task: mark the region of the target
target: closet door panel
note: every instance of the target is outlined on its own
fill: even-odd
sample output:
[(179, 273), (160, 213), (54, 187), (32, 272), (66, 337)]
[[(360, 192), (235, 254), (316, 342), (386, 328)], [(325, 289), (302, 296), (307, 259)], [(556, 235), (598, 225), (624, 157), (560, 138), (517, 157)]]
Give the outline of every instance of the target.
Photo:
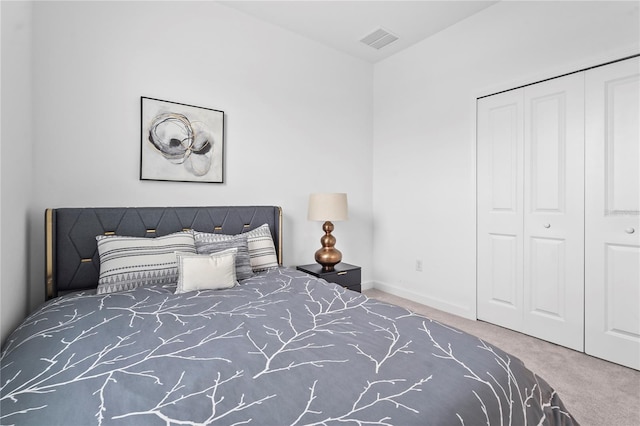
[(519, 281), (518, 275), (520, 270), (520, 263), (517, 258), (520, 252), (518, 248), (519, 240), (516, 235), (495, 234), (491, 233), (488, 235), (490, 247), (488, 258), (491, 263), (489, 266), (489, 273), (491, 284), (488, 295), (488, 302), (493, 305), (498, 305), (505, 309), (512, 311), (519, 310), (521, 305), (519, 298), (521, 293), (514, 284)]
[(523, 124), (522, 90), (515, 90), (478, 100), (478, 135), (477, 182), (478, 186), (477, 273), (477, 287), (478, 291), (477, 314), (478, 318), (516, 330), (520, 331), (522, 327), (522, 273), (523, 269), (522, 246), (522, 199), (523, 171), (522, 167), (523, 153), (522, 140)]
[(586, 227), (585, 256), (585, 351), (592, 355), (640, 370), (640, 122), (640, 59), (634, 58), (591, 70), (586, 73), (586, 177), (585, 223)]
[(612, 337), (632, 340), (640, 335), (640, 320), (637, 307), (640, 300), (640, 286), (628, 286), (629, 282), (640, 282), (640, 271), (638, 259), (640, 259), (640, 248), (607, 243), (605, 259), (605, 295), (606, 305), (605, 328)]
[(566, 243), (563, 239), (541, 238), (531, 238), (529, 250), (531, 266), (527, 269), (531, 270), (529, 304), (531, 308), (531, 314), (547, 317), (553, 320), (563, 320), (565, 313), (566, 299), (564, 289), (567, 285), (566, 280), (567, 271), (565, 267), (566, 259)]
[(584, 74), (578, 73), (526, 87), (524, 95), (525, 114), (524, 151), (524, 275), (523, 287), (525, 333), (578, 350), (583, 350), (584, 228), (583, 212), (584, 197)]
[(640, 210), (640, 192), (639, 188), (640, 176), (640, 153), (638, 115), (638, 93), (640, 93), (640, 83), (637, 76), (630, 75), (608, 82), (605, 95), (606, 132), (605, 136), (606, 178), (607, 210), (613, 214), (632, 215)]

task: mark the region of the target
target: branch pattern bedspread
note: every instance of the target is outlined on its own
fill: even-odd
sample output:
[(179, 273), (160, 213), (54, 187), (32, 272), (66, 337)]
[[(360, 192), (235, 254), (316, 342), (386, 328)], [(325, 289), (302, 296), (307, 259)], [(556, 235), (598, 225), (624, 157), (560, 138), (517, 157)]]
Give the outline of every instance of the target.
[(209, 424), (306, 425), (350, 424), (355, 425), (576, 425), (557, 395), (546, 382), (525, 368), (521, 361), (479, 339), (396, 306), (379, 302), (289, 268), (277, 268), (262, 272), (231, 289), (174, 294), (175, 285), (150, 286), (120, 293), (101, 295), (81, 293), (53, 299), (31, 315), (7, 340), (1, 358), (0, 424), (129, 425), (205, 425)]

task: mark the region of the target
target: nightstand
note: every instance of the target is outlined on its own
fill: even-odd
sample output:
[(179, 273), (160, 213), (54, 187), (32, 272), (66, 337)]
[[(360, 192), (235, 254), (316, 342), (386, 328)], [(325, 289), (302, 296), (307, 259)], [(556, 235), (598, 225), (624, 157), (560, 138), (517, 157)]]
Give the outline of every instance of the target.
[(314, 276), (340, 285), (352, 291), (361, 292), (361, 267), (341, 262), (334, 267), (334, 271), (328, 272), (323, 271), (321, 265), (317, 263), (305, 265), (297, 266), (297, 270), (302, 271)]

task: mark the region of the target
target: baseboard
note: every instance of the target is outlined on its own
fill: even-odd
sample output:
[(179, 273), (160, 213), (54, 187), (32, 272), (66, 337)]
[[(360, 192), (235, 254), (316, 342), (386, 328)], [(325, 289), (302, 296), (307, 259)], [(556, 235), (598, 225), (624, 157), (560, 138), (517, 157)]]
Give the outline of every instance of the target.
[(364, 282), (361, 284), (361, 288), (364, 292), (364, 290), (374, 289), (375, 287), (375, 286), (374, 282), (370, 281), (368, 282)]
[(471, 307), (459, 304), (455, 304), (444, 300), (419, 294), (387, 283), (374, 282), (372, 283), (366, 283), (371, 286), (366, 287), (363, 285), (363, 290), (370, 289), (375, 289), (400, 297), (452, 314), (471, 320), (476, 320), (476, 314), (475, 307)]

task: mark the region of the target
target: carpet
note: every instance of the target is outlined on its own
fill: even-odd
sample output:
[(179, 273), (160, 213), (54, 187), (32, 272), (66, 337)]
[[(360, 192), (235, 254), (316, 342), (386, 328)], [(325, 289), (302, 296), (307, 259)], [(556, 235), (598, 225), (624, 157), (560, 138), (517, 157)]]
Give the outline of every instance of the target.
[(635, 370), (606, 361), (482, 321), (473, 321), (373, 289), (362, 292), (368, 297), (407, 308), (413, 312), (450, 325), (480, 338), (521, 359), (527, 367), (544, 379), (557, 391), (567, 408), (582, 426), (640, 426), (640, 372)]

